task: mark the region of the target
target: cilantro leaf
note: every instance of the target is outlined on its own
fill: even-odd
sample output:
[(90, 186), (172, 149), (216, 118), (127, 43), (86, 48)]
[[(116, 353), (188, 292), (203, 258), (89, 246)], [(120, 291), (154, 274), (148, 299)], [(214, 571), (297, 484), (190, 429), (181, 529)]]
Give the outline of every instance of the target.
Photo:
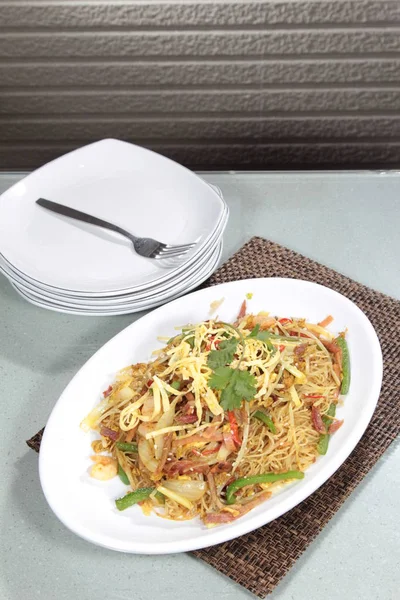
[[(209, 388), (221, 391), (220, 403), (224, 410), (232, 410), (240, 407), (243, 400), (249, 400), (253, 399), (256, 393), (256, 377), (246, 370), (241, 370), (237, 367), (234, 369), (228, 365), (231, 363), (237, 350), (238, 342), (236, 338), (232, 337), (221, 342), (217, 350), (210, 351), (207, 362), (208, 367), (214, 370), (208, 381)], [(242, 343), (245, 341), (241, 337)], [(259, 326), (256, 330), (257, 335)]]
[[(236, 338), (231, 337), (231, 338), (221, 341), (219, 345), (219, 350), (217, 351), (232, 351), (234, 355), (234, 352), (235, 354), (237, 348), (238, 342)], [(233, 360), (233, 355), (232, 358)]]
[(273, 352), (277, 351), (276, 350), (271, 341), (271, 333), (268, 331), (260, 331), (260, 327), (258, 323), (256, 325), (249, 335), (248, 338), (255, 338), (266, 343), (266, 345), (269, 351)]
[(220, 367), (222, 367), (232, 362), (234, 356), (237, 349), (238, 341), (232, 337), (228, 339), (221, 342), (219, 346), (218, 350), (211, 350), (208, 356), (207, 365), (214, 371)]
[(223, 390), (227, 386), (234, 371), (231, 367), (227, 367), (223, 366), (224, 367), (218, 367), (213, 373), (209, 379), (208, 384), (210, 388), (218, 390)]
[(234, 387), (235, 393), (239, 395), (244, 399), (249, 401), (253, 399), (256, 393), (256, 380), (255, 376), (251, 374), (249, 370), (241, 370), (237, 369), (239, 370), (235, 370), (234, 376), (232, 377), (231, 382)]
[(232, 410), (235, 408), (240, 408), (242, 400), (246, 400), (249, 401), (253, 399), (256, 393), (256, 379), (248, 370), (231, 369), (232, 372), (229, 378), (229, 381), (222, 391), (221, 396), (221, 401), (220, 403), (224, 410)]
[(260, 329), (260, 325), (258, 324), (256, 324), (256, 325), (252, 330), (250, 334), (249, 333), (248, 338), (257, 338)]
[(271, 336), (270, 332), (266, 331), (260, 331), (257, 336), (257, 340), (258, 339), (265, 342), (269, 342), (271, 338)]
[(256, 393), (256, 379), (249, 371), (245, 370), (233, 369), (229, 367), (219, 367), (214, 371), (207, 384), (213, 389), (222, 390), (220, 403), (224, 410), (231, 410), (235, 408), (240, 408), (242, 400), (249, 400), (253, 399)]

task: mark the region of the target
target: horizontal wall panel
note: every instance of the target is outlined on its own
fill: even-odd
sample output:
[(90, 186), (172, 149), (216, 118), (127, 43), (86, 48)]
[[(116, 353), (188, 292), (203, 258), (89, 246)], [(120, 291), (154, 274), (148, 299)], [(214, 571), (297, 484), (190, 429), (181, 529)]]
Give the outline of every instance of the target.
[(400, 84), (400, 57), (390, 59), (361, 59), (264, 61), (218, 62), (179, 62), (147, 63), (133, 62), (128, 64), (115, 62), (96, 63), (38, 62), (34, 63), (0, 64), (0, 77), (1, 87), (50, 88), (68, 87), (83, 88), (153, 87), (222, 86), (235, 86), (239, 88), (247, 85), (262, 84), (294, 85), (301, 84), (366, 84), (375, 83)]
[(0, 0), (0, 169), (33, 168), (83, 144), (105, 137), (117, 137), (142, 144), (198, 169), (315, 168), (386, 167), (400, 165), (400, 0)]
[(72, 141), (80, 139), (99, 139), (107, 137), (114, 137), (128, 139), (145, 145), (157, 140), (168, 142), (179, 135), (180, 139), (189, 143), (194, 140), (207, 140), (212, 146), (213, 140), (221, 140), (247, 143), (253, 141), (273, 142), (292, 140), (297, 143), (303, 139), (322, 141), (354, 139), (366, 140), (377, 139), (400, 140), (400, 115), (386, 118), (376, 116), (335, 118), (329, 117), (250, 119), (217, 119), (210, 117), (199, 119), (181, 119), (177, 121), (151, 118), (139, 120), (119, 119), (111, 119), (104, 121), (92, 118), (70, 119), (66, 118), (42, 119), (17, 118), (1, 120), (2, 142), (33, 142), (40, 136), (41, 142), (57, 142), (61, 138), (66, 141)]
[(381, 28), (372, 31), (364, 30), (323, 31), (313, 30), (276, 32), (252, 31), (222, 32), (218, 31), (196, 32), (124, 32), (46, 33), (3, 33), (0, 37), (0, 58), (36, 58), (51, 57), (52, 59), (73, 57), (78, 58), (96, 57), (100, 58), (137, 57), (194, 57), (281, 56), (345, 54), (359, 55), (400, 52), (400, 31)]
[[(200, 145), (184, 144), (177, 146), (152, 144), (151, 148), (181, 163), (190, 165), (192, 169), (207, 170), (211, 167), (210, 154), (212, 155), (212, 168), (217, 170), (240, 169), (298, 169), (341, 168), (381, 168), (399, 168), (400, 143), (347, 143), (319, 144), (314, 142), (309, 144), (305, 143), (276, 145), (237, 144), (211, 145)], [(47, 146), (36, 144), (32, 147), (25, 143), (17, 145), (0, 146), (0, 163), (7, 163), (10, 169), (29, 170), (47, 162), (80, 145), (93, 140), (80, 139), (74, 144), (51, 145)]]
[(322, 24), (335, 25), (356, 25), (400, 22), (400, 7), (398, 1), (373, 1), (361, 2), (357, 0), (349, 1), (332, 0), (285, 2), (270, 2), (267, 9), (264, 2), (243, 1), (239, 2), (189, 2), (171, 3), (155, 1), (99, 2), (27, 2), (21, 3), (15, 1), (0, 3), (0, 27), (5, 28), (56, 28), (60, 29), (103, 28), (107, 29), (128, 27), (169, 28), (205, 27), (222, 28), (244, 26), (298, 26)]
[(0, 94), (0, 114), (16, 115), (31, 114), (56, 115), (60, 113), (90, 115), (94, 113), (108, 115), (129, 114), (132, 118), (139, 113), (151, 114), (156, 113), (174, 114), (178, 117), (183, 114), (192, 113), (250, 113), (259, 115), (272, 112), (291, 112), (390, 111), (400, 111), (400, 87), (391, 89), (369, 90), (316, 89), (312, 90), (289, 90), (271, 91), (267, 90), (223, 91), (217, 90), (120, 92), (116, 91), (79, 93), (79, 92), (52, 93), (24, 92), (9, 92)]

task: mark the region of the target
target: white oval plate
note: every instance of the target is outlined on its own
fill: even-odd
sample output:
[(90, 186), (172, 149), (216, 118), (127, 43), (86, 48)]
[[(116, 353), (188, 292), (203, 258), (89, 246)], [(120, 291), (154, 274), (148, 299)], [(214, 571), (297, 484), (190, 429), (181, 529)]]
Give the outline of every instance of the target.
[[(158, 554), (181, 552), (206, 547), (232, 539), (262, 526), (285, 513), (310, 495), (336, 471), (355, 447), (370, 421), (378, 399), (382, 377), (382, 356), (378, 339), (370, 322), (358, 307), (345, 297), (323, 286), (299, 280), (271, 278), (246, 280), (224, 284), (202, 290), (171, 302), (143, 317), (118, 334), (103, 347), (83, 366), (64, 391), (53, 410), (44, 433), (40, 455), (40, 478), (44, 493), (50, 506), (62, 522), (75, 533), (87, 540), (110, 549), (132, 553)], [(327, 455), (318, 459), (306, 473), (304, 480), (292, 484), (232, 524), (208, 529), (197, 519), (180, 523), (165, 520), (153, 515), (146, 518), (137, 506), (120, 513), (116, 509), (113, 500), (125, 493), (126, 487), (116, 478), (109, 482), (97, 482), (89, 477), (92, 435), (83, 433), (79, 426), (81, 420), (97, 403), (118, 370), (128, 364), (149, 360), (152, 350), (158, 347), (157, 336), (171, 336), (176, 332), (173, 327), (208, 319), (211, 301), (226, 298), (218, 310), (219, 317), (226, 321), (234, 321), (245, 294), (254, 293), (248, 308), (253, 311), (267, 310), (282, 316), (305, 317), (313, 322), (318, 322), (329, 314), (335, 316), (331, 329), (338, 332), (347, 327), (351, 366), (351, 386), (343, 407), (338, 410), (338, 416), (346, 420), (340, 430), (332, 437)]]
[[(0, 251), (15, 268), (30, 277), (51, 286), (86, 293), (111, 293), (119, 290), (139, 288), (145, 285), (166, 280), (172, 273), (176, 273), (203, 251), (225, 211), (226, 204), (218, 193), (191, 171), (159, 154), (129, 143), (107, 138), (73, 151), (49, 163), (26, 177), (0, 196)], [(129, 241), (111, 232), (56, 215), (38, 206), (35, 202), (40, 196), (84, 211), (119, 225), (136, 235), (157, 239), (169, 244), (198, 243), (187, 255), (182, 265), (166, 269), (162, 261), (147, 260), (135, 254)]]

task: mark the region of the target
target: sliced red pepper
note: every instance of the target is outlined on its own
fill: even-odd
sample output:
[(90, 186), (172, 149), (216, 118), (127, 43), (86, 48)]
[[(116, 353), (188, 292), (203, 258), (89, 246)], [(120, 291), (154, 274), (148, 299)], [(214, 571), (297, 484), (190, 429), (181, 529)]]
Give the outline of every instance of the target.
[(217, 348), (221, 342), (223, 340), (216, 340), (215, 342), (215, 335), (213, 335), (209, 337), (205, 348), (205, 351), (210, 351), (212, 347), (213, 342), (216, 349)]
[(286, 346), (284, 345), (280, 345), (274, 344), (274, 346), (277, 346), (280, 352), (284, 352), (282, 351), (285, 350)]
[(290, 331), (288, 332), (290, 336), (299, 337), (301, 337), (309, 339), (310, 336), (307, 335), (303, 333), (294, 331)]
[(287, 324), (288, 323), (292, 323), (292, 319), (288, 318), (281, 318), (280, 320), (279, 318), (279, 323), (283, 325)]
[(218, 444), (218, 445), (216, 448), (212, 449), (206, 449), (201, 452), (201, 455), (204, 456), (210, 455), (214, 454), (218, 452), (221, 445), (222, 444)]
[(111, 394), (112, 390), (112, 386), (110, 385), (104, 392), (103, 390), (103, 394), (104, 398), (108, 397)]
[(151, 387), (153, 383), (153, 379), (149, 379), (147, 382), (147, 387), (149, 388)]
[(231, 435), (232, 433), (232, 438), (234, 442), (237, 446), (240, 446), (242, 442), (241, 441), (239, 434), (238, 424), (235, 415), (233, 411), (227, 411), (227, 413), (230, 425)]
[(325, 397), (324, 395), (312, 394), (305, 394), (304, 397), (307, 398), (320, 399)]

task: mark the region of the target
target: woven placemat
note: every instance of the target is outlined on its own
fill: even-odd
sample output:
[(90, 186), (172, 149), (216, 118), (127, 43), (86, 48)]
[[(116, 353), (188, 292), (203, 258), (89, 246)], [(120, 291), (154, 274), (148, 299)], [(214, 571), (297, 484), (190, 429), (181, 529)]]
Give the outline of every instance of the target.
[[(275, 243), (255, 236), (213, 275), (202, 287), (241, 279), (259, 277), (286, 277), (309, 280), (326, 286), (339, 292), (356, 303), (371, 321), (380, 339), (384, 360), (384, 373), (382, 389), (377, 408), (366, 432), (357, 447), (338, 471), (310, 497), (282, 517), (251, 533), (231, 541), (192, 553), (261, 598), (270, 593), (336, 512), (397, 436), (400, 430), (399, 376), (400, 368), (400, 302), (360, 284), (320, 264)], [(26, 443), (35, 450), (39, 452), (42, 430)]]

